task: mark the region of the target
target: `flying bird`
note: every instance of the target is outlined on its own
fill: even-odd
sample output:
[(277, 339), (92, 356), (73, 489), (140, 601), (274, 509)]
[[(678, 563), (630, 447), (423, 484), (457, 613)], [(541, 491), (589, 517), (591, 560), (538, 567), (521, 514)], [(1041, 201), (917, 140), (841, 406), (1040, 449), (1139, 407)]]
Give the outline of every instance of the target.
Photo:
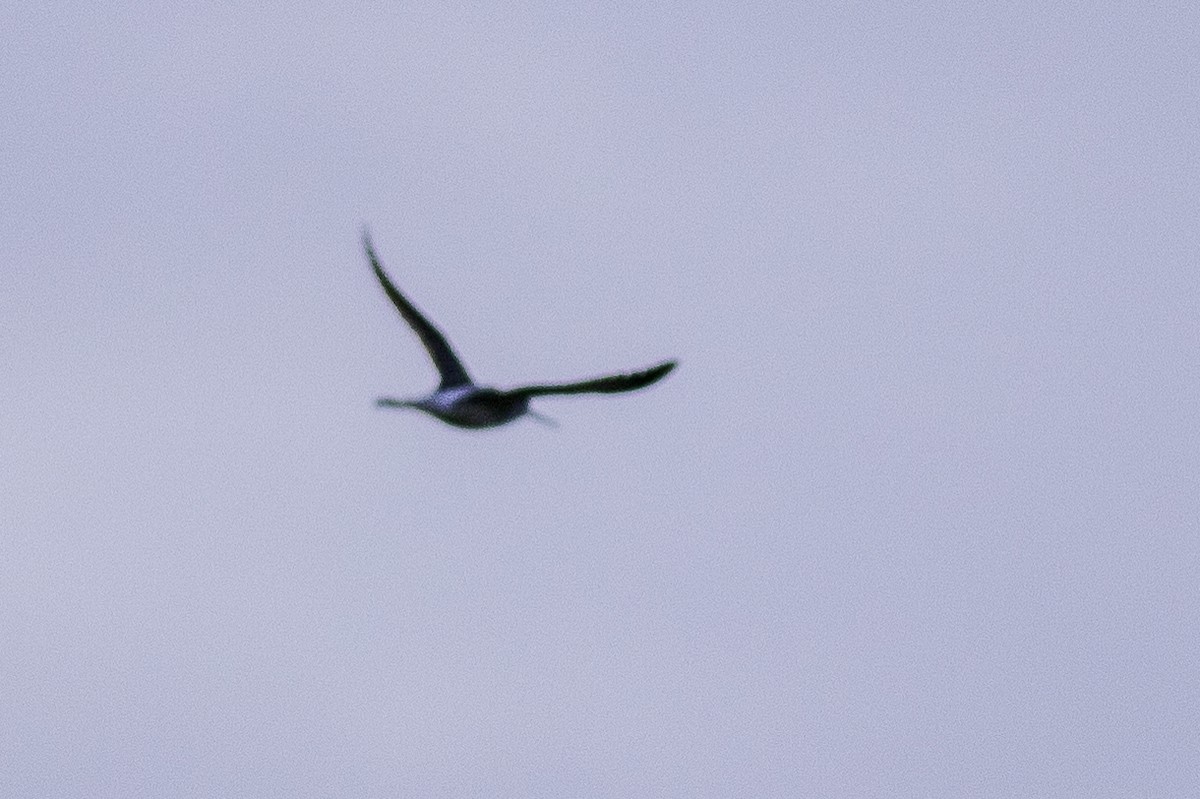
[(593, 393), (620, 393), (644, 388), (663, 378), (676, 366), (676, 361), (667, 361), (642, 371), (607, 376), (566, 384), (531, 385), (507, 390), (481, 386), (474, 382), (444, 336), (394, 285), (381, 266), (368, 233), (363, 231), (363, 244), (369, 262), (384, 291), (404, 319), (420, 339), (440, 374), (440, 384), (430, 395), (413, 399), (379, 398), (376, 405), (388, 408), (413, 408), (426, 412), (451, 425), (463, 428), (486, 428), (505, 424), (527, 414), (544, 422), (550, 421), (529, 409), (529, 401), (537, 396)]

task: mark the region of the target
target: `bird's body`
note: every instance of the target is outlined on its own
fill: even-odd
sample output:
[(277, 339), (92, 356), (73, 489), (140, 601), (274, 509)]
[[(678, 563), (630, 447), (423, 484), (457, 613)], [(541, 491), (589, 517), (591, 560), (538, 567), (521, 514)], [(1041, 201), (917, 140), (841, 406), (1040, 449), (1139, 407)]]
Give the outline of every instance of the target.
[(437, 390), (427, 397), (410, 400), (398, 400), (390, 398), (380, 398), (377, 403), (382, 407), (401, 408), (405, 407), (418, 409), (430, 414), (453, 426), (470, 429), (486, 428), (501, 425), (513, 420), (528, 412), (528, 399), (509, 396), (495, 389), (469, 385)]
[(364, 231), (364, 247), (372, 268), (385, 292), (402, 316), (422, 341), (441, 376), (439, 387), (428, 396), (411, 399), (380, 398), (376, 403), (382, 407), (419, 409), (453, 426), (472, 429), (492, 427), (505, 424), (527, 414), (539, 418), (529, 407), (529, 400), (534, 396), (587, 393), (614, 393), (636, 390), (658, 381), (676, 366), (673, 360), (639, 372), (614, 375), (568, 384), (532, 385), (509, 390), (501, 390), (475, 384), (442, 333), (401, 294), (382, 269), (369, 238)]

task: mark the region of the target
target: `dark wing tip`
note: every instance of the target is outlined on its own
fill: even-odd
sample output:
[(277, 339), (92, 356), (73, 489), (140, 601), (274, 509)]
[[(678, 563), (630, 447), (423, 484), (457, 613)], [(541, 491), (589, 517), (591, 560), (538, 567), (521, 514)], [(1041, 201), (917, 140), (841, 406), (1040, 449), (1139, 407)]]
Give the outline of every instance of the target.
[(652, 373), (658, 378), (665, 376), (677, 367), (679, 361), (671, 360), (663, 363), (649, 370)]
[(674, 360), (670, 360), (648, 369), (638, 374), (631, 376), (637, 380), (639, 386), (647, 386), (663, 378), (677, 367), (678, 362)]
[(373, 266), (378, 264), (378, 259), (372, 242), (369, 228), (365, 223), (361, 230), (361, 238), (364, 249), (369, 259)]
[[(384, 270), (372, 242), (368, 228), (364, 227), (362, 233), (362, 241), (365, 253), (371, 267), (388, 296), (397, 307), (402, 306), (402, 301), (398, 296), (398, 291)], [(402, 315), (405, 309), (401, 309)]]

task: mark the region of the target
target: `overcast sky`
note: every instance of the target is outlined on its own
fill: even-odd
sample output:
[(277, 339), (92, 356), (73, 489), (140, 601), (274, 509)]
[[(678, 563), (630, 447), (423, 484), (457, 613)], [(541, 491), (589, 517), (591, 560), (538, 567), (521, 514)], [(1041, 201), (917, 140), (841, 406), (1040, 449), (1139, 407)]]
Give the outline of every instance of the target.
[[(248, 4), (8, 3), (0, 18), (0, 795), (18, 797), (829, 797), (1194, 796), (1200, 793), (1200, 543), (1200, 13), (1185, 3), (520, 4)], [(494, 431), (464, 433), (417, 413), (375, 409), (375, 396), (425, 393), (437, 380), (425, 353), (376, 285), (358, 243), (365, 223), (390, 274), (449, 335), (477, 379), (499, 385), (581, 378), (679, 358), (679, 370), (641, 394), (538, 400), (557, 430), (524, 420)]]

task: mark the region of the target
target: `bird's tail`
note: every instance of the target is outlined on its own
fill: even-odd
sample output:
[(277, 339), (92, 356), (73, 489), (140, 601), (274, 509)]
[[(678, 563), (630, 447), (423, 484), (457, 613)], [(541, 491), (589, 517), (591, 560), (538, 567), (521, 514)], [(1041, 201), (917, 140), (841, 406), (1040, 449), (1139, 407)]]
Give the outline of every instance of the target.
[(526, 414), (543, 425), (553, 428), (558, 428), (559, 426), (556, 420), (534, 411), (530, 409), (526, 409)]

